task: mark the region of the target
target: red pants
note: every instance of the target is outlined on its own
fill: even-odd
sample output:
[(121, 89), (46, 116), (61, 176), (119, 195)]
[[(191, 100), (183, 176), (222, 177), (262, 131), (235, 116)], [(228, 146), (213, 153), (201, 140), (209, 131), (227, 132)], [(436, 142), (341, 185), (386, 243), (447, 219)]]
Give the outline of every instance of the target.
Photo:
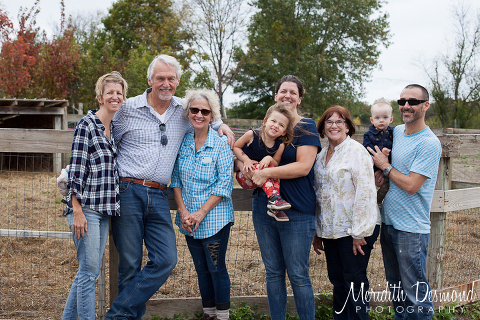
[[(281, 194), (280, 193), (280, 184), (279, 179), (275, 179), (269, 178), (262, 186), (262, 188), (266, 194), (269, 199), (273, 196)], [(241, 171), (236, 173), (236, 178), (240, 186), (244, 189), (254, 189), (258, 187), (257, 185), (252, 182), (254, 181), (252, 181), (243, 175)], [(258, 169), (258, 164), (255, 164), (255, 169), (259, 170)]]

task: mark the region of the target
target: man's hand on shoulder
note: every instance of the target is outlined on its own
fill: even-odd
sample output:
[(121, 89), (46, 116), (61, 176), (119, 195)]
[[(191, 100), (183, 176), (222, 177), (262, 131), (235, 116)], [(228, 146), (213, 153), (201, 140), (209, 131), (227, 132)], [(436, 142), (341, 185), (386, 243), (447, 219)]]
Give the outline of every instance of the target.
[(219, 136), (223, 136), (224, 134), (227, 136), (229, 145), (231, 145), (230, 146), (232, 150), (235, 142), (235, 136), (232, 130), (224, 123), (222, 123), (219, 128), (218, 131)]

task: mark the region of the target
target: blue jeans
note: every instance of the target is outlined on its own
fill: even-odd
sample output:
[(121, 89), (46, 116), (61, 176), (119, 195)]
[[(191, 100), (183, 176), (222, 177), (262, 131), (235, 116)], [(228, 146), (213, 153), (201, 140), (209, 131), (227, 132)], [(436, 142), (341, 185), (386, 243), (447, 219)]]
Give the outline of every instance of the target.
[(256, 191), (253, 196), (252, 217), (263, 261), (266, 271), (266, 283), (270, 315), (272, 320), (286, 320), (287, 297), (286, 284), (286, 271), (293, 290), (296, 308), (300, 320), (313, 320), (315, 316), (315, 304), (312, 286), (309, 275), (309, 258), (311, 245), (314, 234), (314, 212), (310, 215), (290, 209), (285, 211), (291, 221), (278, 222), (267, 214), (267, 195), (262, 191)]
[(327, 263), (327, 267), (329, 279), (334, 286), (333, 291), (333, 310), (334, 319), (339, 320), (347, 320), (356, 319), (367, 320), (369, 308), (368, 298), (366, 294), (369, 289), (369, 282), (367, 276), (367, 269), (370, 256), (373, 246), (379, 235), (380, 226), (377, 224), (372, 235), (364, 239), (368, 243), (362, 247), (365, 256), (357, 252), (357, 256), (353, 254), (353, 238), (349, 236), (336, 239), (322, 239), (324, 249)]
[(225, 262), (226, 253), (227, 249), (230, 230), (232, 223), (229, 223), (216, 234), (208, 238), (202, 239), (194, 239), (193, 237), (186, 235), (185, 238), (194, 263), (198, 278), (199, 287), (202, 299), (202, 303), (203, 307), (215, 307), (219, 310), (225, 310), (230, 309), (230, 280)]
[[(77, 239), (72, 232), (72, 238), (77, 250), (77, 258), (79, 267), (71, 287), (64, 310), (62, 319), (90, 319), (95, 319), (95, 283), (99, 275), (99, 270), (108, 236), (110, 216), (97, 214), (95, 211), (84, 207), (82, 209), (87, 221), (87, 231), (83, 238)], [(72, 230), (74, 214), (70, 212), (67, 216), (68, 227)]]
[[(155, 189), (127, 181), (120, 181), (120, 191), (121, 213), (120, 217), (112, 217), (112, 231), (115, 244), (119, 254), (119, 272), (118, 287), (119, 295), (112, 304), (105, 319), (141, 319), (146, 310), (145, 304), (166, 281), (177, 262), (176, 243), (166, 190)], [(143, 254), (143, 242), (148, 250), (148, 263), (141, 269)]]
[(386, 279), (390, 288), (392, 301), (395, 311), (395, 319), (431, 319), (433, 315), (433, 304), (430, 298), (431, 291), (426, 276), (426, 264), (427, 250), (429, 239), (429, 234), (412, 233), (398, 230), (389, 225), (382, 224), (380, 240), (382, 249)]

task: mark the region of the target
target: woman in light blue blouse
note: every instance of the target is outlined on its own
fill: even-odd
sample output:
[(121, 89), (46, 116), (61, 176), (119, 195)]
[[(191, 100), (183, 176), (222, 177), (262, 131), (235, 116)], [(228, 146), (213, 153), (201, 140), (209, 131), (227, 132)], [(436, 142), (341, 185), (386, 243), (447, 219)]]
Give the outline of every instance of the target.
[(217, 96), (212, 90), (188, 90), (184, 102), (184, 115), (192, 124), (194, 131), (185, 135), (173, 171), (171, 184), (178, 209), (175, 222), (185, 236), (197, 272), (204, 313), (202, 319), (214, 319), (225, 320), (229, 319), (230, 299), (230, 281), (225, 262), (225, 258), (231, 225), (235, 222), (231, 196), (233, 184), (233, 155), (226, 137), (220, 137), (217, 132), (209, 127), (210, 122), (220, 120), (220, 104)]

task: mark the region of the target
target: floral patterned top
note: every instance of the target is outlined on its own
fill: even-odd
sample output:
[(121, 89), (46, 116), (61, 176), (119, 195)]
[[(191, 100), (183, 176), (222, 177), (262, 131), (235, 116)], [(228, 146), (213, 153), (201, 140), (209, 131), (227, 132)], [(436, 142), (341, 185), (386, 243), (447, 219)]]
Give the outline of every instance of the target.
[(321, 238), (334, 239), (349, 236), (359, 239), (372, 235), (376, 224), (381, 224), (380, 214), (376, 199), (377, 194), (374, 179), (373, 162), (367, 150), (359, 143), (347, 136), (345, 140), (335, 148), (335, 152), (325, 167), (325, 163), (328, 147), (324, 148), (317, 156), (315, 165), (314, 182), (316, 197), (316, 235)]

